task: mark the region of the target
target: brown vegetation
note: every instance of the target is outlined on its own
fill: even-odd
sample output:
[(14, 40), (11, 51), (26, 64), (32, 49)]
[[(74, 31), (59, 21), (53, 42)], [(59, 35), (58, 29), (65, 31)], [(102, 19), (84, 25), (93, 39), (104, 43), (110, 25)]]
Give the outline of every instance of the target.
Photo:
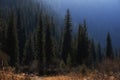
[(14, 74), (13, 72), (9, 71), (0, 71), (0, 80), (30, 80), (30, 79), (27, 75), (23, 74)]
[(87, 69), (85, 66), (81, 67), (80, 68), (78, 71), (77, 73), (77, 71), (73, 71), (70, 73), (63, 75), (49, 76), (39, 77), (35, 75), (28, 75), (23, 73), (19, 74), (12, 73), (14, 72), (9, 70), (5, 71), (0, 71), (0, 80), (120, 80), (120, 65), (119, 60), (105, 60), (105, 61), (98, 65), (98, 67), (96, 69), (92, 70)]

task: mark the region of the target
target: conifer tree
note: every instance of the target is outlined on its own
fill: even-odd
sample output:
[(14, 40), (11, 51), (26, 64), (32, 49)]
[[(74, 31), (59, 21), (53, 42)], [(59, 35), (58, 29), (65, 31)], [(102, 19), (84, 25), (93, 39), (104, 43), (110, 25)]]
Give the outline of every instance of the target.
[(53, 63), (55, 58), (55, 54), (53, 50), (54, 50), (53, 47), (54, 47), (53, 43), (53, 39), (51, 33), (51, 31), (50, 20), (48, 16), (46, 16), (46, 24), (45, 37), (45, 48), (46, 62), (46, 67), (49, 69), (53, 68), (51, 67), (54, 66)]
[(71, 51), (72, 47), (72, 33), (71, 35), (72, 28), (71, 30), (72, 26), (70, 13), (68, 8), (67, 13), (65, 17), (65, 21), (64, 30), (63, 41), (62, 50), (62, 54), (61, 55), (65, 64), (67, 64), (67, 58), (69, 54), (71, 57), (71, 53), (72, 49)]
[(32, 34), (30, 35), (29, 35), (28, 39), (26, 41), (23, 55), (23, 62), (24, 64), (22, 65), (29, 66), (30, 66), (32, 61), (34, 60), (34, 55), (32, 42), (33, 42)]
[(111, 38), (110, 33), (107, 34), (107, 38), (106, 41), (107, 39), (106, 50), (106, 57), (110, 59), (113, 59), (113, 51)]
[(68, 53), (67, 60), (67, 66), (70, 67), (71, 67), (72, 63), (71, 59), (71, 55), (69, 54)]
[(2, 18), (2, 13), (0, 9), (0, 49), (4, 52), (6, 52), (6, 39), (7, 27), (5, 20)]
[(101, 46), (99, 43), (97, 49), (98, 57), (98, 61), (101, 62), (102, 61), (102, 57)]
[(97, 60), (96, 57), (97, 59), (96, 53), (94, 41), (92, 39), (91, 46), (92, 59), (93, 66), (95, 67), (96, 61)]
[(72, 51), (72, 62), (71, 62), (73, 67), (75, 67), (77, 64), (77, 35), (75, 34), (73, 38)]
[(37, 43), (36, 42), (37, 47), (36, 45), (37, 51), (37, 59), (39, 62), (39, 67), (38, 65), (39, 70), (39, 74), (41, 74), (41, 75), (45, 73), (43, 72), (45, 63), (44, 62), (45, 55), (44, 50), (44, 35), (43, 24), (42, 15), (40, 12), (39, 19), (39, 20), (37, 28), (37, 33), (36, 31), (37, 35), (37, 41), (36, 39)]
[(8, 54), (10, 57), (10, 66), (17, 67), (19, 63), (18, 64), (19, 60), (19, 51), (18, 42), (17, 35), (16, 24), (15, 20), (16, 22), (15, 16), (13, 11), (10, 16), (8, 24), (7, 37), (7, 49), (6, 49)]
[(52, 16), (51, 21), (51, 31), (52, 37), (56, 38), (56, 28), (55, 27), (54, 18)]
[(82, 55), (81, 51), (82, 45), (81, 46), (82, 42), (82, 32), (83, 34), (82, 30), (83, 32), (82, 28), (83, 30), (82, 25), (79, 25), (78, 32), (78, 36), (77, 40), (78, 38), (77, 42), (78, 40), (77, 45), (77, 63), (78, 65), (82, 64)]
[(88, 36), (87, 32), (86, 21), (84, 21), (84, 24), (79, 26), (78, 36), (78, 40), (77, 53), (78, 64), (81, 65), (82, 64), (86, 64), (87, 65), (89, 61), (88, 62), (89, 52), (89, 43)]
[(18, 36), (19, 48), (19, 60), (20, 66), (22, 64), (23, 60), (23, 53), (25, 45), (26, 36), (25, 33), (25, 29), (22, 24), (21, 18), (21, 14), (19, 8), (17, 11), (17, 32)]

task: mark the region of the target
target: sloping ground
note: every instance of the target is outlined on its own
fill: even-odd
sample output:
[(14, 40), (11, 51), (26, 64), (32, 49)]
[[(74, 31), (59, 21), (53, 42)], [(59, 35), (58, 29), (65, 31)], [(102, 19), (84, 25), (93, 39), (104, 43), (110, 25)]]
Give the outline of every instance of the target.
[(65, 76), (65, 75), (56, 76), (44, 77), (40, 77), (33, 75), (34, 76), (23, 74), (15, 74), (11, 72), (0, 71), (0, 80), (120, 80), (120, 73), (112, 73), (112, 72), (109, 74), (104, 73), (100, 73), (96, 71), (96, 72), (89, 73), (84, 76), (84, 75), (72, 73)]

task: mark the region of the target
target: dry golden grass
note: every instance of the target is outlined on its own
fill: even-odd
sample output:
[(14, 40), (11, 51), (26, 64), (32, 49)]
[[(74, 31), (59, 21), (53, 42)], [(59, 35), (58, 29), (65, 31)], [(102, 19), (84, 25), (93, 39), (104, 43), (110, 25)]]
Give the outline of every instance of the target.
[(62, 76), (58, 76), (44, 77), (43, 80), (120, 80), (120, 61), (119, 63), (120, 60), (106, 60), (104, 61), (98, 65), (98, 68), (96, 70), (92, 71), (88, 69), (84, 68), (82, 69), (85, 69), (85, 74), (80, 74), (83, 73), (83, 70), (81, 70), (75, 73), (76, 72), (72, 72), (63, 76), (62, 74)]
[[(102, 73), (96, 73), (98, 72), (95, 73), (95, 72), (88, 75), (84, 76), (78, 74), (77, 73), (75, 77), (75, 74), (71, 75), (63, 76), (54, 76), (48, 77), (44, 77), (43, 80), (120, 80), (120, 74), (109, 75)], [(74, 75), (74, 76), (73, 77), (73, 75)]]
[(0, 80), (120, 80), (120, 73), (111, 73), (111, 75), (109, 75), (105, 73), (101, 73), (97, 71), (94, 71), (90, 73), (85, 74), (87, 75), (83, 75), (80, 73), (70, 73), (66, 75), (51, 76), (46, 77), (42, 77), (34, 76), (32, 77), (26, 76), (22, 74), (15, 74), (11, 72), (8, 72), (0, 71)]
[[(42, 77), (34, 76), (36, 75), (31, 76), (24, 74), (15, 74), (11, 71), (0, 71), (0, 80), (120, 80), (120, 65), (119, 61), (114, 61), (106, 60), (106, 61), (101, 63), (96, 70), (92, 71), (91, 70), (84, 68), (83, 67), (83, 70), (81, 70), (77, 72), (74, 71), (65, 75), (50, 76)], [(82, 74), (82, 72), (84, 72), (84, 69), (85, 69), (85, 74)]]
[(0, 80), (29, 80), (31, 79), (27, 76), (23, 74), (14, 74), (13, 72), (7, 71), (0, 71)]

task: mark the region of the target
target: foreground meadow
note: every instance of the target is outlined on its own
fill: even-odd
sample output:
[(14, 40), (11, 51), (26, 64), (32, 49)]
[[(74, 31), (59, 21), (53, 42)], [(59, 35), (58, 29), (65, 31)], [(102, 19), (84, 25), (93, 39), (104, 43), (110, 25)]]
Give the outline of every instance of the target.
[(71, 73), (67, 75), (50, 76), (40, 77), (39, 77), (35, 75), (31, 75), (21, 74), (15, 74), (11, 72), (8, 72), (0, 71), (0, 80), (120, 80), (120, 73), (113, 73), (111, 72), (110, 74), (102, 73), (96, 71), (94, 72), (88, 73), (85, 75), (75, 73)]
[(51, 76), (38, 76), (34, 74), (28, 74), (22, 73), (16, 74), (14, 71), (10, 70), (0, 70), (0, 80), (120, 80), (120, 65), (119, 61), (113, 61), (107, 60), (105, 61), (100, 64), (99, 64), (97, 68), (93, 70), (88, 69), (84, 66), (83, 66), (79, 69), (77, 71), (77, 69), (74, 71), (72, 71), (63, 75), (62, 74)]

